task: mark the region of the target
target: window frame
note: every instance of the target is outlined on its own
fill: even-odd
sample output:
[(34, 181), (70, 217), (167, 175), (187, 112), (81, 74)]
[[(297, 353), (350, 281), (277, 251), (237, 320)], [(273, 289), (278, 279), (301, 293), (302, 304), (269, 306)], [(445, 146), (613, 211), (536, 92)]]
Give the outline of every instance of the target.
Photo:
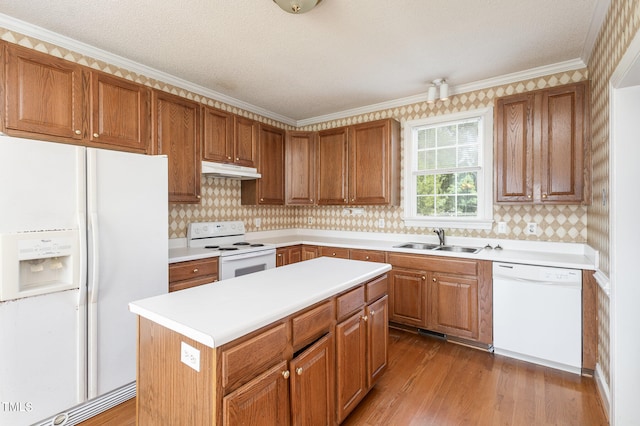
[[(439, 227), (469, 229), (492, 229), (493, 221), (493, 107), (484, 108), (420, 119), (406, 121), (404, 127), (404, 156), (403, 161), (404, 183), (403, 193), (404, 215), (403, 219), (405, 226), (422, 227)], [(478, 206), (477, 217), (453, 217), (417, 216), (416, 187), (414, 173), (417, 168), (417, 151), (415, 135), (418, 129), (425, 126), (453, 124), (457, 122), (475, 118), (481, 118), (481, 134), (483, 139), (480, 145), (478, 180)]]

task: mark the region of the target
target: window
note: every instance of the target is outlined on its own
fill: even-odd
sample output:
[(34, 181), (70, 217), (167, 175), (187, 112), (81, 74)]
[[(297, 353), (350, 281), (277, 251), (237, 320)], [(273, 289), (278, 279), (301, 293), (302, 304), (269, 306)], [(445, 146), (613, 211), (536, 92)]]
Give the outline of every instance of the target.
[(439, 226), (461, 228), (491, 229), (492, 221), (492, 149), (493, 131), (492, 108), (405, 122), (405, 154), (404, 161), (405, 183), (404, 190), (405, 224), (412, 226)]

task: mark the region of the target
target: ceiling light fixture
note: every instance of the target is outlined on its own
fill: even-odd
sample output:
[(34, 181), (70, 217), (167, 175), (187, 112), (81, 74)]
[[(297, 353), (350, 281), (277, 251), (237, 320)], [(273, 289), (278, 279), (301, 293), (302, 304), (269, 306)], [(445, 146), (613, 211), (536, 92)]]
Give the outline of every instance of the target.
[(439, 99), (443, 101), (447, 100), (449, 97), (449, 86), (445, 78), (439, 78), (434, 80), (433, 80), (431, 85), (429, 86), (427, 94), (427, 102), (431, 103), (435, 102), (436, 92), (436, 88), (439, 88)]
[(321, 0), (273, 0), (281, 9), (289, 13), (296, 14), (304, 13), (309, 11), (323, 1)]

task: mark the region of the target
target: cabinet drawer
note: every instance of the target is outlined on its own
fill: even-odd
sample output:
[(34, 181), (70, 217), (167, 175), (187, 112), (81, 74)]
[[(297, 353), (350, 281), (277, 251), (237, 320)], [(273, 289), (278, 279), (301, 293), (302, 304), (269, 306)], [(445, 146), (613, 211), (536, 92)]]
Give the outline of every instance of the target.
[(320, 256), (329, 257), (335, 257), (340, 258), (349, 259), (349, 248), (327, 247), (320, 247)]
[(279, 323), (268, 329), (253, 335), (247, 339), (228, 348), (224, 346), (221, 348), (222, 368), (222, 384), (226, 393), (247, 382), (279, 361), (287, 359), (290, 354), (288, 350), (289, 321)]
[(337, 320), (340, 321), (351, 314), (356, 311), (364, 305), (365, 299), (365, 291), (364, 286), (360, 286), (344, 294), (337, 297)]
[(294, 351), (309, 343), (329, 331), (335, 317), (334, 308), (334, 301), (330, 300), (301, 314), (294, 317), (292, 321), (292, 336)]
[(350, 258), (354, 260), (360, 260), (367, 261), (378, 262), (385, 263), (385, 252), (369, 250), (365, 250), (351, 249), (350, 254)]
[(173, 292), (205, 284), (209, 284), (218, 280), (218, 275), (208, 275), (210, 276), (201, 277), (194, 279), (179, 281), (169, 282), (169, 292)]
[(207, 259), (197, 260), (175, 263), (169, 265), (169, 281), (171, 282), (180, 281), (202, 277), (210, 275), (218, 275), (218, 258), (209, 258)]
[(388, 258), (388, 262), (395, 268), (417, 269), (435, 272), (454, 273), (464, 275), (477, 276), (478, 272), (478, 262), (473, 260), (439, 257), (431, 255), (409, 255), (405, 254), (389, 253)]
[(389, 275), (385, 274), (365, 284), (366, 303), (369, 303), (378, 299), (388, 293), (388, 276)]

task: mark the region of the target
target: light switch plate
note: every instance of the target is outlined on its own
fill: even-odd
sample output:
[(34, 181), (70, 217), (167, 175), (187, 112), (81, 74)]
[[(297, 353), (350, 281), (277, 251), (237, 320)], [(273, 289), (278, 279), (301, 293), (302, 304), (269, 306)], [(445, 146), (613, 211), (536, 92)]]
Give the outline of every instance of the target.
[(181, 362), (185, 364), (193, 369), (198, 372), (200, 371), (200, 351), (184, 342), (181, 342)]

